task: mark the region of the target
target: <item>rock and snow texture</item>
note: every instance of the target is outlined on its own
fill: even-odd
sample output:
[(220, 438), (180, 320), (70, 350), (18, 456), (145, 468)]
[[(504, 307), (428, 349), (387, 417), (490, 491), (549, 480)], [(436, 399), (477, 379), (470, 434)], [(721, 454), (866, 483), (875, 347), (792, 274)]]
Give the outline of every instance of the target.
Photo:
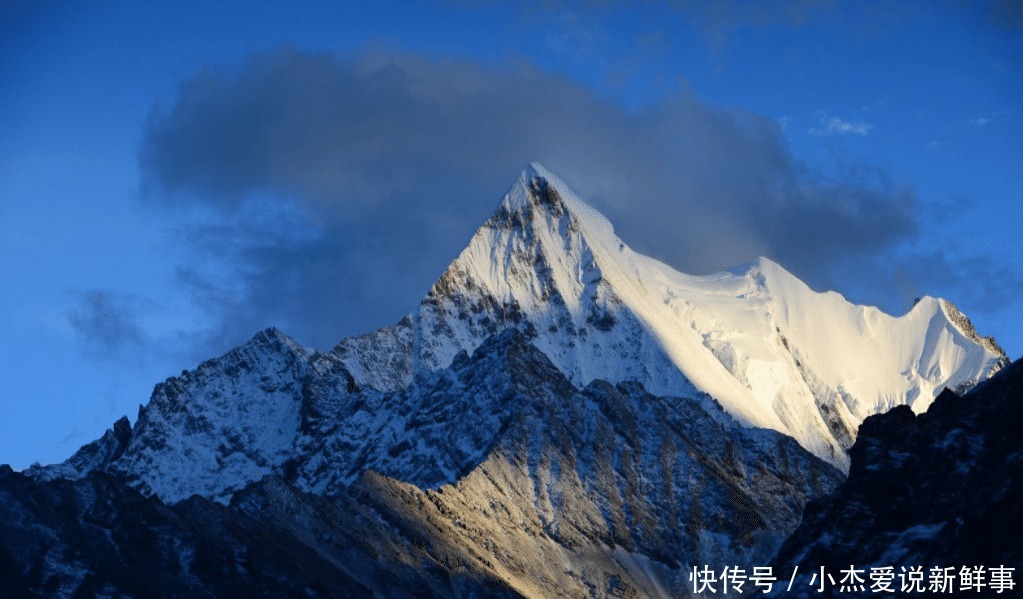
[[(393, 326), (345, 340), (326, 354), (305, 349), (274, 328), (262, 332), (240, 348), (158, 385), (130, 435), (124, 422), (62, 464), (32, 470), (38, 478), (76, 478), (104, 466), (129, 477), (140, 490), (174, 502), (196, 493), (226, 502), (236, 490), (285, 466), (311, 473), (331, 456), (350, 465), (344, 473), (331, 466), (331, 488), (349, 485), (363, 470), (408, 462), (394, 472), (426, 486), (451, 481), (472, 459), (434, 452), (420, 437), (423, 430), (443, 429), (451, 424), (436, 415), (424, 421), (423, 386), (443, 384), (442, 371), (504, 329), (518, 329), (578, 388), (595, 381), (637, 382), (653, 395), (697, 398), (712, 415), (717, 403), (740, 424), (784, 432), (814, 454), (843, 469), (859, 423), (869, 416), (905, 404), (922, 413), (944, 387), (962, 390), (991, 375), (1006, 360), (994, 342), (978, 336), (967, 318), (948, 302), (927, 297), (898, 319), (870, 307), (853, 305), (836, 293), (816, 293), (774, 262), (761, 258), (746, 266), (707, 276), (688, 276), (632, 251), (614, 233), (611, 224), (537, 164), (522, 173), (490, 220), (483, 225), (414, 312)], [(367, 447), (366, 438), (393, 440), (395, 455), (379, 455)]]
[[(849, 303), (836, 293), (816, 293), (775, 263), (762, 259), (730, 272), (691, 277), (635, 253), (616, 237), (610, 224), (540, 166), (528, 168), (414, 312), (391, 327), (344, 340), (330, 352), (311, 351), (271, 328), (234, 350), (159, 384), (133, 427), (124, 418), (65, 462), (16, 474), (0, 470), (0, 506), (23, 513), (0, 538), (0, 568), (18, 568), (21, 586), (98, 592), (146, 585), (131, 569), (103, 569), (104, 556), (122, 554), (154, 521), (169, 535), (145, 571), (170, 573), (174, 588), (207, 589), (234, 576), (242, 586), (308, 575), (307, 561), (337, 575), (307, 579), (320, 596), (391, 595), (395, 587), (434, 596), (518, 596), (686, 596), (685, 568), (698, 564), (762, 566), (799, 522), (805, 502), (835, 489), (860, 422), (902, 404), (922, 413), (944, 387), (964, 389), (986, 379), (1006, 361), (995, 343), (976, 334), (966, 317), (946, 301), (926, 297), (901, 318)], [(233, 574), (190, 573), (192, 551), (215, 551), (206, 562)], [(65, 518), (33, 498), (46, 496), (73, 516)], [(253, 555), (275, 554), (264, 577)], [(99, 494), (109, 495), (118, 506), (95, 503)], [(105, 521), (107, 513), (126, 513), (122, 520)], [(206, 535), (212, 524), (226, 535)], [(50, 537), (64, 544), (49, 552)]]
[[(923, 566), (929, 578), (931, 567), (1004, 566), (1016, 568), (1016, 591), (996, 591), (987, 585), (967, 591), (957, 584), (962, 594), (983, 593), (987, 596), (1019, 596), (1019, 573), (1023, 567), (1023, 442), (1018, 430), (1023, 420), (1023, 361), (1018, 360), (962, 397), (946, 389), (926, 413), (918, 415), (903, 406), (867, 419), (851, 452), (852, 464), (848, 478), (834, 493), (808, 504), (798, 530), (785, 543), (775, 558), (776, 571), (790, 571), (798, 564), (802, 573), (823, 567), (834, 573), (853, 564), (867, 572), (870, 568)], [(799, 580), (792, 593), (777, 594), (786, 597), (823, 596), (805, 580)], [(867, 597), (868, 592), (848, 596)]]
[[(743, 427), (721, 412), (710, 414), (694, 399), (652, 396), (636, 382), (614, 385), (600, 380), (578, 389), (514, 328), (487, 339), (472, 356), (459, 354), (449, 369), (416, 380), (408, 391), (386, 393), (352, 388), (342, 369), (321, 369), (321, 376), (306, 376), (301, 393), (301, 438), (293, 458), (272, 475), (233, 493), (228, 507), (210, 501), (231, 490), (207, 491), (208, 477), (197, 474), (195, 487), (204, 492), (167, 506), (124, 485), (124, 479), (100, 469), (70, 480), (31, 481), (28, 476), (0, 469), (0, 508), (13, 517), (0, 524), (0, 567), (12, 570), (15, 588), (61, 588), (63, 596), (90, 595), (106, 585), (121, 593), (149, 595), (154, 588), (191, 589), (183, 594), (204, 594), (207, 589), (266, 584), (268, 578), (294, 590), (308, 584), (314, 596), (385, 596), (685, 597), (690, 565), (719, 562), (749, 567), (766, 562), (797, 524), (804, 503), (836, 488), (841, 473), (778, 432)], [(188, 489), (154, 484), (155, 474), (131, 486), (180, 498)], [(154, 434), (147, 428), (129, 443), (124, 456), (130, 456)], [(172, 449), (153, 447), (146, 457), (164, 451), (169, 462), (181, 457)], [(137, 462), (118, 463), (107, 469), (122, 473)], [(175, 470), (155, 470), (179, 486)], [(131, 553), (133, 563), (115, 557)]]
[(994, 342), (980, 338), (952, 304), (926, 296), (907, 315), (892, 317), (874, 308), (851, 304), (836, 292), (817, 293), (775, 263), (761, 257), (747, 266), (707, 276), (689, 276), (633, 251), (615, 235), (611, 224), (542, 167), (534, 163), (522, 173), (493, 216), (476, 234), (415, 311), (393, 327), (342, 341), (334, 350), (360, 384), (385, 391), (406, 387), (419, 372), (445, 368), (459, 351), (472, 351), (485, 337), (511, 325), (523, 329), (574, 384), (583, 385), (597, 378), (617, 383), (635, 379), (656, 395), (710, 396), (744, 425), (774, 429), (796, 438), (806, 449), (844, 469), (858, 425), (867, 417), (905, 403), (922, 413), (944, 387), (963, 389), (993, 374), (1006, 360)]
[(257, 334), (252, 340), (220, 357), (202, 363), (199, 367), (157, 385), (147, 406), (140, 407), (138, 420), (130, 430), (124, 417), (100, 439), (83, 447), (65, 463), (27, 469), (36, 479), (80, 478), (99, 467), (123, 475), (145, 494), (154, 494), (171, 503), (196, 494), (226, 502), (232, 493), (270, 473), (290, 456), (301, 422), (301, 384), (310, 369), (311, 353), (279, 331), (271, 328)]
[[(521, 330), (577, 388), (594, 381), (637, 382), (653, 395), (697, 398), (712, 415), (715, 402), (742, 425), (771, 429), (790, 435), (811, 452), (843, 469), (859, 424), (868, 416), (905, 404), (922, 413), (945, 386), (961, 391), (993, 374), (1006, 360), (994, 341), (979, 337), (966, 317), (947, 301), (923, 297), (908, 314), (895, 318), (870, 307), (853, 305), (836, 293), (816, 293), (774, 262), (761, 258), (746, 266), (707, 276), (688, 276), (634, 252), (615, 236), (611, 224), (537, 164), (522, 173), (491, 218), (482, 226), (413, 313), (391, 327), (344, 340), (329, 353), (312, 352), (271, 328), (238, 349), (158, 385), (130, 435), (124, 422), (62, 464), (32, 470), (38, 478), (76, 478), (105, 465), (129, 477), (143, 491), (174, 502), (196, 493), (226, 502), (236, 490), (286, 465), (311, 472), (330, 456), (350, 465), (345, 473), (330, 467), (332, 488), (350, 484), (364, 470), (406, 460), (400, 474), (416, 473), (415, 482), (428, 485), (453, 481), (461, 460), (435, 453), (416, 439), (423, 424), (422, 390), (462, 353), (471, 354), (485, 339), (509, 328)], [(367, 448), (365, 438), (393, 440), (398, 457), (377, 454)], [(448, 423), (436, 419), (427, 425), (442, 429)]]

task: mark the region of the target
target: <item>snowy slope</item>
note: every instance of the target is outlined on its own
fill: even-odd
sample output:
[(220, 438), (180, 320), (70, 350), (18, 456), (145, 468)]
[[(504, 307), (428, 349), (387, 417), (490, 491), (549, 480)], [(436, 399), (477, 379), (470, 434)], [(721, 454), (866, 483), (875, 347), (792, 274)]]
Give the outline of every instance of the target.
[(525, 169), (499, 206), (412, 314), (393, 326), (345, 340), (327, 354), (304, 349), (278, 330), (268, 329), (243, 346), (158, 385), (130, 431), (126, 420), (64, 463), (31, 470), (35, 478), (79, 478), (98, 468), (123, 474), (141, 491), (175, 502), (197, 493), (220, 501), (265, 475), (291, 468), (306, 490), (330, 494), (347, 487), (369, 468), (424, 487), (453, 482), (486, 454), (503, 414), (501, 389), (513, 387), (505, 364), (488, 366), (490, 394), (467, 395), (445, 372), (460, 354), (468, 357), (488, 339), (508, 329), (519, 329), (577, 389), (597, 380), (640, 383), (652, 395), (696, 398), (713, 418), (725, 419), (717, 403), (741, 425), (771, 429), (790, 435), (812, 453), (843, 469), (858, 426), (868, 416), (905, 403), (921, 413), (944, 386), (963, 389), (991, 375), (1005, 360), (995, 344), (978, 336), (964, 315), (947, 302), (924, 297), (908, 314), (895, 318), (873, 308), (853, 305), (836, 293), (816, 293), (778, 265), (761, 258), (744, 267), (708, 276), (690, 276), (636, 253), (615, 236), (611, 224), (538, 164)]
[(735, 270), (706, 276), (689, 276), (633, 251), (615, 235), (610, 223), (543, 167), (534, 163), (522, 173), (493, 216), (476, 234), (415, 311), (396, 326), (342, 341), (334, 351), (361, 384), (385, 391), (409, 385), (416, 373), (446, 367), (458, 352), (473, 350), (486, 336), (511, 325), (523, 329), (575, 385), (583, 385), (597, 378), (612, 381), (636, 380), (658, 395), (707, 395), (745, 425), (769, 428), (791, 435), (813, 453), (845, 469), (857, 425), (868, 416), (904, 403), (922, 412), (943, 387), (966, 387), (993, 374), (1005, 360), (997, 346), (978, 337), (949, 303), (925, 297), (908, 314), (895, 318), (871, 307), (853, 305), (837, 293), (817, 293), (775, 263), (763, 258)]
[(139, 418), (130, 432), (109, 431), (101, 440), (87, 445), (65, 463), (28, 470), (38, 479), (81, 478), (94, 469), (104, 468), (122, 476), (146, 495), (154, 494), (171, 503), (195, 494), (226, 502), (234, 492), (267, 475), (291, 456), (301, 422), (302, 384), (309, 371), (312, 353), (272, 327), (262, 332), (242, 346), (157, 385), (147, 406), (140, 407)]

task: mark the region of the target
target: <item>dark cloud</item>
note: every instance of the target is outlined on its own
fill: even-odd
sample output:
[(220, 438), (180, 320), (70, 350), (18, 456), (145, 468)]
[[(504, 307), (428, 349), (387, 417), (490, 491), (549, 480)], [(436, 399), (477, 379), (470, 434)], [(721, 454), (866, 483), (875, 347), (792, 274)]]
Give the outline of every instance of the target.
[(914, 191), (882, 170), (864, 165), (838, 165), (828, 177), (793, 158), (776, 121), (747, 112), (710, 107), (684, 91), (640, 112), (627, 111), (567, 79), (525, 64), (487, 68), (468, 62), (426, 60), (405, 54), (365, 54), (346, 58), (287, 50), (251, 59), (237, 71), (209, 68), (184, 82), (174, 103), (151, 114), (140, 156), (145, 198), (167, 210), (206, 215), (185, 229), (190, 243), (207, 261), (181, 271), (197, 302), (222, 321), (228, 345), (264, 326), (275, 323), (308, 343), (328, 347), (342, 337), (391, 322), (410, 309), (496, 206), (502, 193), (528, 161), (540, 160), (608, 215), (626, 242), (687, 272), (709, 272), (766, 254), (818, 286), (829, 285), (835, 262), (869, 258), (913, 239), (918, 231)]
[(991, 16), (995, 23), (1002, 27), (1012, 30), (1018, 30), (1023, 29), (1023, 3), (1019, 0), (993, 0), (991, 3)]
[(105, 359), (126, 359), (130, 361), (140, 361), (146, 352), (140, 351), (148, 344), (149, 338), (142, 323), (142, 317), (154, 308), (152, 302), (138, 296), (99, 290), (74, 293), (78, 304), (67, 314), (67, 321), (82, 349), (90, 356)]
[(956, 303), (984, 312), (994, 312), (1016, 301), (1023, 289), (1023, 275), (1010, 265), (989, 256), (959, 256), (939, 247), (924, 251), (919, 251), (897, 263), (893, 279), (896, 287), (904, 292), (906, 299), (910, 296), (934, 295), (955, 298)]

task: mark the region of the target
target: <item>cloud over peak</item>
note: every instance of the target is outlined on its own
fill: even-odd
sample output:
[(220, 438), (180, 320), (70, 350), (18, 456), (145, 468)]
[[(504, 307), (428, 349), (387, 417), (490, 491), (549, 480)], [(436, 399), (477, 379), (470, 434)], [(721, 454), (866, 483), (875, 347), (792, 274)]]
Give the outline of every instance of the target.
[[(342, 337), (392, 322), (408, 311), (496, 206), (503, 191), (527, 162), (540, 160), (608, 215), (623, 238), (636, 248), (689, 272), (709, 272), (765, 254), (816, 284), (826, 283), (835, 260), (873, 256), (917, 235), (915, 193), (879, 169), (857, 164), (829, 177), (793, 158), (776, 120), (744, 111), (711, 107), (689, 93), (679, 93), (639, 112), (625, 110), (572, 80), (523, 63), (495, 68), (458, 60), (432, 60), (405, 53), (365, 53), (344, 57), (288, 49), (250, 58), (238, 71), (208, 68), (182, 82), (175, 103), (150, 115), (140, 155), (144, 192), (152, 207), (176, 213), (198, 205), (220, 215), (188, 235), (198, 250), (215, 257), (229, 277), (191, 269), (183, 281), (210, 297), (234, 298), (221, 309), (224, 329), (252, 332), (273, 323), (314, 345), (330, 346)], [(835, 132), (869, 131), (869, 125), (835, 121)], [(287, 215), (267, 227), (267, 211)]]

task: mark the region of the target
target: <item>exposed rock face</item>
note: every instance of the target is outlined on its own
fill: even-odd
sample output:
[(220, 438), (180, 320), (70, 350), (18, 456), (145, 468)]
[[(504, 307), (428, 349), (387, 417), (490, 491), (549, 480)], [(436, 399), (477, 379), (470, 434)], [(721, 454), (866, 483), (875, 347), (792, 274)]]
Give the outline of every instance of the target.
[[(949, 319), (969, 338), (974, 341), (983, 346), (995, 354), (1000, 355), (1005, 358), (1004, 350), (1000, 347), (994, 338), (990, 336), (982, 337), (978, 334), (969, 318), (963, 313), (950, 300), (942, 300), (943, 307), (949, 315)], [(1008, 363), (1007, 357), (1004, 361), (1003, 366)]]
[[(685, 596), (691, 563), (763, 564), (797, 523), (804, 502), (836, 487), (840, 472), (802, 449), (794, 440), (772, 431), (742, 427), (721, 412), (712, 418), (696, 400), (649, 395), (640, 384), (596, 381), (579, 390), (514, 328), (485, 342), (472, 356), (457, 356), (451, 368), (396, 394), (356, 389), (333, 407), (347, 416), (328, 413), (307, 377), (302, 396), (301, 450), (275, 471), (282, 478), (266, 478), (233, 495), (229, 509), (197, 496), (169, 507), (127, 488), (126, 482), (148, 492), (153, 488), (118, 466), (123, 457), (74, 481), (35, 482), (15, 472), (0, 482), (0, 504), (23, 516), (8, 523), (4, 546), (23, 586), (89, 593), (107, 586), (126, 592), (144, 588), (128, 566), (97, 567), (93, 560), (113, 560), (154, 530), (170, 530), (157, 545), (137, 556), (138, 571), (173, 578), (166, 588), (191, 592), (237, 581), (241, 588), (258, 588), (269, 576), (283, 593), (298, 589), (300, 580), (325, 597), (347, 588), (399, 597), (411, 587), (434, 596), (491, 595), (502, 589), (524, 596)], [(325, 574), (303, 579), (307, 552), (323, 571), (339, 573), (333, 587)], [(99, 527), (115, 532), (98, 534), (90, 524), (103, 509), (113, 520)], [(344, 370), (326, 371), (329, 380), (348, 391)], [(244, 555), (272, 555), (256, 571)], [(387, 580), (404, 580), (402, 591), (381, 585)], [(199, 567), (210, 576), (194, 579), (188, 574)], [(43, 503), (27, 498), (34, 493), (51, 498)], [(41, 548), (58, 541), (59, 551)], [(268, 546), (258, 539), (273, 536)]]
[(41, 480), (55, 477), (78, 478), (97, 468), (120, 474), (146, 495), (155, 494), (165, 501), (175, 502), (197, 494), (226, 502), (232, 493), (268, 474), (292, 455), (292, 448), (301, 423), (302, 385), (310, 371), (312, 354), (279, 331), (271, 328), (262, 332), (242, 346), (157, 385), (148, 404), (140, 409), (136, 425), (125, 432), (126, 418), (96, 442), (87, 445), (65, 463), (27, 470)]
[[(809, 503), (801, 525), (780, 550), (776, 562), (788, 573), (797, 564), (804, 571), (822, 566), (836, 572), (853, 564), (859, 567), (923, 567), (1004, 566), (1015, 567), (1016, 585), (1023, 582), (1023, 437), (1018, 432), (1023, 421), (1023, 362), (1018, 361), (961, 397), (948, 390), (941, 394), (927, 412), (918, 416), (904, 406), (865, 420), (851, 453), (852, 465), (848, 478), (834, 494)], [(798, 596), (821, 596), (813, 589), (801, 587)]]
[(346, 498), (331, 500), (304, 493), (271, 477), (240, 492), (229, 507), (197, 496), (170, 506), (143, 496), (110, 475), (94, 472), (76, 480), (34, 481), (19, 473), (0, 469), (0, 502), (6, 515), (0, 524), (0, 595), (7, 597), (201, 597), (520, 597), (488, 572), (474, 568), (458, 568), (451, 560), (462, 559), (457, 552), (427, 549), (413, 531), (394, 528), (395, 515)]

